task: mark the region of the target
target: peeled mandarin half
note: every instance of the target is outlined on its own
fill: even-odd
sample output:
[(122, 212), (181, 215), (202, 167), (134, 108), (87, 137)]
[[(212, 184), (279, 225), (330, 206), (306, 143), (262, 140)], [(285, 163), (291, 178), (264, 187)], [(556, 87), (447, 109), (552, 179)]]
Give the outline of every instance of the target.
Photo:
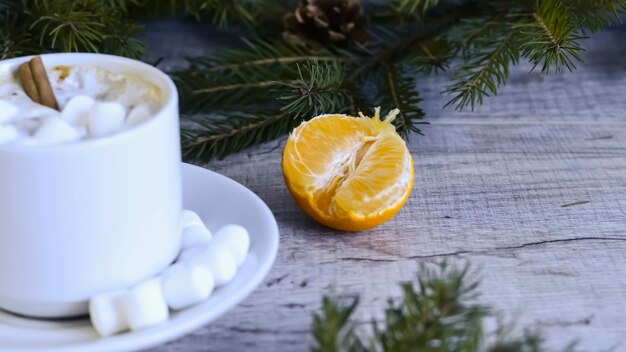
[(356, 117), (341, 115), (321, 115), (301, 124), (290, 135), (283, 152), (282, 167), (287, 188), (300, 208), (319, 223), (334, 229), (346, 231), (361, 231), (377, 226), (388, 220), (396, 214), (406, 201), (411, 193), (414, 175), (413, 160), (404, 140), (398, 135), (392, 122), (399, 110), (394, 110), (382, 121), (379, 116), (379, 108), (373, 118), (364, 116)]

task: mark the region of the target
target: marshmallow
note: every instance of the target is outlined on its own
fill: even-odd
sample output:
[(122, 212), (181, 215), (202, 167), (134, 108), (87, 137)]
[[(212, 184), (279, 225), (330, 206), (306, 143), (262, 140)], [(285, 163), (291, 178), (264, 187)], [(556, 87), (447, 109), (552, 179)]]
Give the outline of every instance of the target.
[(170, 308), (176, 310), (182, 309), (205, 300), (209, 297), (214, 288), (214, 281), (213, 276), (209, 270), (201, 266), (190, 266), (178, 263), (171, 266), (163, 273), (162, 280), (162, 284), (164, 296), (167, 303)]
[(215, 235), (213, 239), (213, 244), (217, 245), (221, 245), (228, 249), (232, 253), (236, 260), (237, 266), (241, 266), (243, 262), (244, 262), (250, 247), (250, 238), (247, 230), (242, 226), (233, 224), (229, 224), (220, 228)]
[(20, 138), (20, 133), (18, 129), (12, 125), (6, 125), (4, 126), (0, 125), (0, 145), (14, 141)]
[(27, 96), (23, 89), (21, 85), (16, 82), (14, 82), (3, 80), (3, 84), (0, 84), (0, 96), (6, 97), (11, 100), (10, 96), (21, 95)]
[(210, 245), (202, 247), (195, 247), (191, 249), (202, 249), (202, 250), (186, 257), (181, 260), (191, 266), (198, 265), (205, 267), (210, 271), (214, 278), (215, 286), (221, 286), (231, 281), (235, 276), (237, 269), (237, 264), (234, 255), (224, 246), (210, 244)]
[(97, 137), (113, 134), (123, 128), (126, 114), (126, 109), (119, 102), (98, 102), (94, 104), (89, 113), (88, 129), (90, 134)]
[(0, 100), (0, 124), (4, 123), (12, 119), (16, 116), (19, 111), (19, 108), (15, 105), (5, 100)]
[(122, 308), (122, 299), (126, 293), (125, 289), (117, 291), (107, 292), (92, 297), (89, 303), (89, 312), (91, 321), (96, 331), (102, 336), (110, 336), (129, 329), (127, 321)]
[(56, 117), (60, 117), (61, 113), (55, 109), (45, 106), (37, 104), (38, 105), (31, 106), (26, 109), (22, 110), (19, 115), (20, 119), (33, 119), (37, 118)]
[(70, 124), (77, 126), (86, 126), (89, 121), (89, 114), (91, 110), (95, 103), (95, 100), (89, 96), (85, 95), (76, 95), (69, 100), (63, 109), (61, 113), (63, 119)]
[(21, 118), (19, 119), (15, 119), (11, 124), (14, 126), (24, 134), (28, 135), (32, 135), (38, 130), (41, 125), (43, 120), (40, 118)]
[(131, 127), (136, 126), (151, 118), (152, 114), (150, 107), (148, 104), (143, 103), (136, 106), (130, 110), (126, 119), (126, 126)]
[(123, 310), (131, 330), (137, 330), (158, 324), (167, 320), (169, 316), (169, 311), (164, 296), (160, 278), (152, 278), (137, 285), (129, 290), (124, 296), (122, 300), (122, 304)]
[(71, 142), (80, 139), (81, 137), (80, 133), (65, 121), (55, 117), (48, 117), (44, 121), (35, 133), (33, 137), (36, 142), (40, 144), (53, 144)]
[(77, 132), (80, 137), (78, 138), (83, 138), (87, 136), (88, 135), (88, 131), (86, 127), (75, 127), (76, 132)]
[(190, 210), (183, 210), (181, 213), (180, 220), (180, 224), (181, 228), (183, 228), (195, 226), (200, 226), (205, 227), (205, 226), (202, 220), (197, 213), (194, 212)]
[(206, 227), (202, 226), (194, 226), (190, 227), (187, 227), (182, 230), (182, 250), (187, 249), (192, 247), (197, 246), (207, 245), (211, 240), (212, 234)]
[(192, 258), (201, 254), (206, 251), (207, 245), (199, 245), (197, 246), (192, 246), (188, 248), (182, 248), (182, 249), (178, 256), (176, 260), (178, 262), (187, 262)]

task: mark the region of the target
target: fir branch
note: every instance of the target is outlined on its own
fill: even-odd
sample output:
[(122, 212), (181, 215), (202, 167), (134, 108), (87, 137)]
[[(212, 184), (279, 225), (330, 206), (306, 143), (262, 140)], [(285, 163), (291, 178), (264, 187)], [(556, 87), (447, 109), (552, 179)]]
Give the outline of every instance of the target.
[[(445, 91), (454, 95), (449, 103), (460, 109), (482, 103), (485, 96), (494, 95), (507, 79), (509, 66), (524, 57), (543, 73), (558, 72), (564, 68), (572, 70), (580, 59), (582, 34), (616, 22), (626, 9), (626, 0), (498, 0), (445, 2), (437, 0), (394, 0), (383, 4), (367, 6), (380, 24), (384, 19), (386, 26), (374, 26), (370, 45), (339, 48), (306, 42), (296, 45), (278, 39), (245, 41), (243, 47), (189, 59), (190, 68), (171, 73), (179, 88), (182, 114), (197, 122), (194, 127), (184, 131), (185, 146), (192, 150), (185, 155), (224, 156), (229, 151), (241, 150), (242, 146), (265, 141), (303, 120), (320, 113), (337, 112), (355, 113), (370, 108), (373, 99), (377, 105), (401, 108), (402, 114), (396, 121), (399, 132), (407, 137), (409, 131), (419, 132), (416, 126), (423, 115), (412, 73), (431, 74), (446, 70), (455, 59), (461, 59), (453, 82)], [(256, 29), (258, 34), (271, 32), (267, 24), (281, 21), (287, 1), (260, 0), (8, 0), (0, 2), (0, 58), (57, 51), (80, 51), (103, 52), (139, 58), (146, 50), (138, 38), (143, 28), (129, 19), (151, 13), (166, 15), (184, 14), (223, 25), (233, 22), (244, 23)]]
[(309, 63), (302, 67), (298, 65), (298, 70), (300, 78), (293, 83), (282, 83), (283, 90), (277, 92), (282, 103), (281, 111), (285, 114), (292, 116), (296, 119), (308, 119), (328, 112), (339, 113), (345, 112), (348, 107), (349, 95), (348, 91), (344, 86), (344, 79), (345, 75), (344, 68), (337, 63)]
[[(349, 105), (349, 93), (344, 87), (344, 68), (341, 64), (317, 63), (312, 62), (301, 66), (296, 65), (295, 71), (299, 74), (294, 80), (260, 81), (253, 87), (239, 87), (230, 92), (235, 98), (225, 104), (222, 100), (219, 106), (223, 109), (213, 107), (204, 111), (202, 105), (198, 103), (191, 90), (191, 100), (183, 104), (183, 113), (187, 114), (186, 118), (195, 123), (197, 128), (184, 129), (183, 142), (184, 156), (208, 160), (214, 157), (222, 157), (253, 145), (269, 141), (287, 133), (298, 124), (324, 112), (343, 112)], [(240, 94), (243, 89), (246, 95), (253, 94), (257, 99), (243, 101)], [(224, 90), (215, 90), (210, 92), (209, 96), (218, 95)], [(236, 111), (229, 107), (238, 103)], [(196, 95), (208, 94), (205, 90)], [(211, 117), (211, 113), (219, 115)], [(275, 89), (268, 89), (271, 85)]]
[(552, 70), (558, 73), (565, 67), (572, 72), (575, 68), (574, 61), (582, 62), (581, 53), (583, 49), (578, 42), (585, 37), (578, 34), (576, 25), (562, 1), (557, 0), (538, 1), (536, 7), (532, 13), (532, 22), (522, 22), (516, 25), (522, 34), (519, 38), (522, 56), (528, 59), (533, 66), (532, 70), (541, 65), (541, 74), (547, 74)]
[(416, 43), (416, 47), (413, 53), (406, 58), (406, 62), (412, 69), (425, 75), (436, 74), (440, 72), (445, 71), (449, 68), (450, 63), (453, 59), (455, 54), (454, 49), (447, 40), (440, 38), (421, 41)]
[(184, 13), (193, 17), (197, 20), (201, 20), (206, 17), (213, 23), (223, 28), (234, 22), (240, 23), (250, 27), (257, 27), (265, 23), (264, 19), (280, 17), (288, 10), (281, 1), (269, 0), (107, 0), (110, 1), (139, 3), (138, 5), (132, 6), (128, 6), (132, 14), (136, 16), (141, 14), (162, 17), (175, 15), (180, 13)]
[(575, 16), (577, 23), (581, 23), (581, 30), (588, 29), (592, 32), (595, 32), (607, 26), (621, 23), (620, 13), (626, 12), (626, 0), (596, 0), (592, 1), (586, 0), (567, 0), (571, 13)]
[(396, 2), (392, 5), (397, 12), (401, 13), (405, 13), (412, 14), (418, 12), (425, 13), (429, 8), (435, 7), (439, 4), (440, 0), (396, 0)]
[[(340, 352), (355, 351), (381, 352), (410, 351), (433, 352), (445, 351), (462, 352), (538, 352), (547, 350), (539, 333), (527, 331), (519, 338), (513, 334), (513, 325), (500, 323), (495, 332), (485, 331), (483, 326), (485, 319), (492, 316), (491, 308), (471, 302), (476, 300), (479, 281), (467, 265), (461, 268), (450, 266), (443, 262), (436, 266), (421, 264), (416, 281), (401, 283), (402, 297), (396, 300), (390, 299), (382, 322), (373, 323), (372, 343), (367, 346), (363, 343), (364, 335), (360, 335), (353, 318), (358, 306), (358, 297), (349, 299), (332, 296), (323, 296), (321, 311), (313, 315), (312, 334), (315, 342), (310, 351)], [(571, 351), (575, 345), (571, 344), (562, 351)]]
[(138, 38), (143, 32), (143, 27), (130, 22), (121, 22), (120, 24), (114, 27), (110, 28), (110, 31), (103, 38), (101, 45), (102, 51), (106, 53), (128, 57), (135, 58), (141, 58), (146, 53), (146, 47)]
[(441, 15), (407, 26), (399, 26), (393, 29), (385, 28), (381, 28), (371, 33), (377, 41), (374, 43), (375, 51), (368, 53), (363, 60), (357, 60), (357, 66), (350, 78), (354, 80), (364, 75), (367, 75), (370, 70), (374, 70), (378, 68), (380, 64), (387, 63), (393, 63), (404, 58), (408, 55), (413, 54), (416, 44), (423, 41), (431, 39), (436, 35), (448, 29), (457, 23), (464, 17), (473, 17), (477, 10), (475, 3), (471, 2), (453, 8)]
[(207, 56), (191, 59), (190, 68), (172, 73), (181, 93), (181, 108), (186, 114), (205, 113), (214, 109), (240, 109), (244, 107), (260, 110), (270, 107), (274, 111), (280, 110), (279, 91), (268, 88), (297, 84), (301, 76), (298, 67), (308, 63), (332, 63), (332, 67), (343, 66), (344, 59), (332, 54), (328, 51), (314, 44), (297, 46), (277, 41), (246, 41), (243, 48), (235, 50), (222, 50)]
[(0, 60), (29, 54), (34, 51), (29, 31), (25, 30), (19, 25), (19, 13), (21, 12), (21, 8), (17, 2), (8, 1), (0, 4)]
[(68, 6), (63, 1), (45, 0), (34, 0), (30, 6), (25, 11), (34, 21), (28, 29), (39, 33), (39, 39), (40, 45), (67, 52), (78, 51), (87, 51), (98, 52), (97, 43), (103, 41), (105, 26), (100, 17), (104, 11), (99, 12), (91, 10), (103, 10), (102, 2), (98, 1), (89, 2), (95, 8), (89, 9), (86, 2), (78, 2)]
[(28, 32), (22, 32), (18, 34), (10, 31), (10, 29), (0, 29), (0, 60), (36, 53), (36, 48), (33, 48), (30, 36)]
[(314, 61), (341, 62), (346, 60), (335, 54), (330, 50), (313, 42), (303, 42), (300, 46), (277, 40), (249, 40), (243, 39), (243, 47), (239, 49), (231, 49), (221, 50), (206, 56), (187, 58), (192, 67), (208, 72), (225, 71), (229, 70), (234, 72), (240, 69), (262, 67), (270, 65), (277, 65), (283, 68), (290, 64), (304, 63), (308, 61)]
[(122, 1), (103, 2), (99, 0), (79, 0), (75, 1), (53, 0), (23, 0), (22, 16), (18, 20), (19, 26), (32, 33), (40, 48), (39, 52), (54, 51), (75, 52), (79, 51), (96, 52), (106, 52), (116, 54), (121, 54), (136, 58), (143, 56), (145, 46), (133, 37), (140, 33), (140, 28), (123, 18), (121, 13), (115, 8), (108, 7), (112, 4), (117, 4)]
[(469, 305), (464, 302), (474, 297), (478, 282), (468, 277), (469, 271), (469, 266), (460, 269), (443, 264), (437, 268), (421, 265), (416, 283), (408, 282), (401, 284), (403, 296), (399, 302), (390, 301), (385, 313), (384, 329), (376, 331), (375, 337), (384, 351), (407, 351), (415, 348), (425, 351), (477, 351), (482, 341), (483, 330), (482, 325), (482, 320), (488, 313), (486, 308), (479, 305)]
[(125, 13), (128, 11), (129, 7), (135, 6), (139, 6), (141, 0), (102, 0), (102, 2), (104, 2), (106, 6), (117, 11), (120, 11)]
[(184, 5), (186, 13), (190, 14), (199, 19), (202, 13), (208, 15), (211, 19), (211, 21), (221, 27), (227, 26), (231, 20), (236, 20), (247, 25), (251, 25), (255, 23), (256, 7), (257, 1), (244, 1), (204, 0), (197, 1), (189, 0), (185, 0)]
[(456, 46), (457, 51), (456, 54), (460, 51), (463, 58), (468, 58), (478, 50), (479, 51), (487, 45), (492, 40), (494, 33), (502, 30), (502, 24), (506, 13), (496, 12), (484, 17), (469, 18), (463, 19), (460, 23), (445, 34), (445, 38), (453, 45)]
[(322, 309), (320, 313), (314, 314), (312, 327), (313, 335), (316, 341), (317, 346), (311, 348), (312, 352), (352, 351), (359, 350), (357, 346), (361, 345), (355, 332), (356, 325), (350, 319), (359, 303), (358, 297), (348, 298), (332, 298), (325, 295), (322, 300)]
[(290, 132), (295, 126), (295, 120), (284, 114), (279, 113), (269, 116), (235, 113), (231, 112), (221, 117), (214, 117), (203, 115), (189, 115), (183, 116), (184, 119), (195, 123), (195, 128), (183, 128), (181, 134), (182, 138), (183, 158), (188, 159), (210, 160), (214, 158), (222, 158), (233, 153), (243, 150), (251, 146), (270, 141)]
[(498, 35), (490, 42), (486, 42), (486, 49), (484, 49), (465, 61), (458, 69), (456, 75), (457, 82), (445, 88), (445, 92), (455, 96), (444, 106), (455, 105), (457, 110), (461, 110), (469, 105), (473, 111), (476, 104), (482, 104), (484, 97), (491, 94), (495, 95), (499, 86), (503, 85), (508, 77), (510, 64), (516, 64), (519, 60), (520, 52), (515, 39), (516, 30), (509, 27), (504, 35)]
[(437, 7), (442, 2), (439, 0), (390, 0), (388, 6), (381, 8), (374, 7), (373, 16), (377, 23), (388, 23), (394, 25), (400, 25), (408, 23), (413, 23), (427, 17), (426, 16), (426, 12)]
[(297, 55), (295, 56), (287, 56), (253, 60), (237, 63), (226, 64), (213, 66), (205, 69), (208, 72), (212, 72), (230, 70), (236, 70), (248, 67), (255, 67), (274, 64), (279, 64), (283, 65), (290, 64), (294, 64), (313, 61), (314, 62), (331, 62), (333, 63), (347, 61), (341, 57), (326, 55)]
[(416, 84), (413, 76), (401, 71), (397, 66), (386, 66), (374, 76), (373, 81), (378, 82), (377, 93), (375, 100), (377, 106), (389, 106), (398, 108), (400, 112), (397, 118), (393, 122), (397, 130), (404, 138), (408, 137), (410, 132), (423, 133), (416, 125), (421, 124), (427, 124), (427, 122), (419, 121), (423, 118), (425, 114), (418, 106), (421, 100), (415, 86)]
[(294, 80), (290, 81), (282, 81), (266, 80), (268, 81), (263, 81), (248, 83), (241, 83), (202, 88), (194, 89), (191, 93), (192, 95), (205, 94), (220, 93), (226, 91), (238, 90), (249, 89), (268, 88), (282, 84), (294, 84), (298, 82)]

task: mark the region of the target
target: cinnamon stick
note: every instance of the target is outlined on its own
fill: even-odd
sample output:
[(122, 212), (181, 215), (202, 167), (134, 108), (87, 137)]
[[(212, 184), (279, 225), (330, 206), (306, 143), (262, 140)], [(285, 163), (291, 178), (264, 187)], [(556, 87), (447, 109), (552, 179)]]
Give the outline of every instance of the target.
[(19, 66), (18, 71), (18, 75), (21, 81), (23, 89), (30, 98), (35, 102), (39, 102), (40, 99), (36, 84), (31, 71), (30, 67), (29, 62), (25, 62)]
[(43, 63), (41, 57), (37, 56), (30, 61), (30, 66), (33, 77), (37, 86), (41, 104), (52, 108), (58, 110), (58, 105), (53, 91)]
[(21, 65), (18, 69), (18, 73), (24, 89), (28, 96), (34, 101), (38, 103), (58, 110), (58, 105), (43, 63), (41, 57), (37, 56), (30, 61)]

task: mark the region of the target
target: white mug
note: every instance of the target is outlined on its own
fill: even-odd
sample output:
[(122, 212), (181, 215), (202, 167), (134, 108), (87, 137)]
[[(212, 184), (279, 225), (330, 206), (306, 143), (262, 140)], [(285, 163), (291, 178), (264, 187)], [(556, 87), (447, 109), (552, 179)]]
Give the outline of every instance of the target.
[[(178, 97), (176, 87), (168, 76), (154, 67), (134, 60), (101, 54), (67, 53), (42, 55), (44, 66), (95, 64), (115, 72), (136, 74), (160, 88), (163, 94), (163, 106), (151, 119), (132, 129), (102, 138), (42, 147), (0, 146), (0, 308), (24, 315), (42, 317), (62, 317), (86, 314), (88, 298), (100, 292), (126, 287), (157, 274), (173, 261), (180, 248), (179, 218), (182, 206), (180, 138), (179, 133)], [(0, 77), (10, 74), (29, 57), (0, 61)]]

